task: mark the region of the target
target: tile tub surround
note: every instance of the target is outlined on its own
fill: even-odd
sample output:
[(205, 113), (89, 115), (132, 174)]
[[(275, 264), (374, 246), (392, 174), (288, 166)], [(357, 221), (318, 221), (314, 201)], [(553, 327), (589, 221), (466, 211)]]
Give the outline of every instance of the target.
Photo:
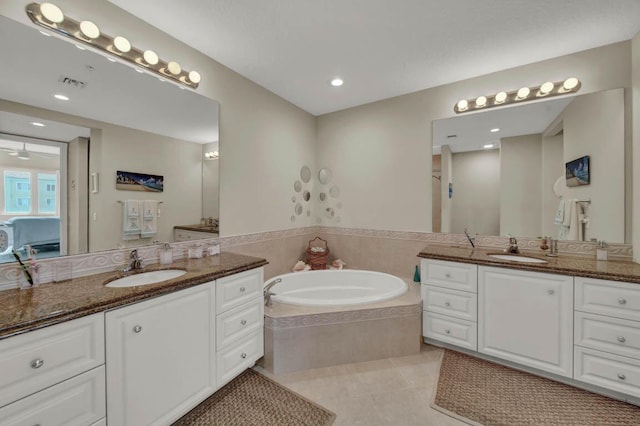
[(275, 374), (285, 373), (354, 362), (368, 361), (396, 356), (405, 356), (419, 353), (421, 345), (421, 301), (419, 284), (408, 282), (409, 287), (408, 292), (397, 298), (372, 304), (334, 307), (313, 307), (289, 305), (274, 302), (272, 306), (265, 307), (265, 354), (261, 364), (265, 368)]
[(531, 271), (552, 273), (575, 276), (628, 282), (640, 284), (640, 264), (626, 261), (598, 261), (594, 259), (564, 255), (556, 257), (547, 257), (538, 251), (529, 252), (521, 250), (521, 255), (536, 257), (546, 260), (548, 263), (523, 263), (501, 260), (489, 257), (489, 254), (498, 254), (499, 250), (481, 249), (475, 249), (437, 245), (430, 245), (425, 247), (419, 252), (418, 257), (424, 258), (502, 267)]
[(229, 275), (263, 266), (267, 263), (264, 259), (231, 253), (226, 251), (217, 256), (207, 257), (199, 259), (183, 259), (168, 265), (150, 267), (146, 270), (163, 269), (185, 269), (187, 273), (177, 278), (163, 282), (144, 286), (123, 288), (108, 288), (103, 284), (119, 277), (120, 273), (115, 271), (77, 278), (66, 282), (43, 284), (34, 288), (23, 290), (13, 289), (0, 292), (0, 339), (88, 315), (179, 290), (207, 282)]

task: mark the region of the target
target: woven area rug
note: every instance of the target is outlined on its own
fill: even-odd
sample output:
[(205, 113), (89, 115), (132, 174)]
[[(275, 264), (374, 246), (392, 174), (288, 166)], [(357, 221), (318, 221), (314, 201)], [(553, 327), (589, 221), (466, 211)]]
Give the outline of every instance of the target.
[(471, 424), (494, 425), (608, 425), (640, 425), (640, 407), (615, 400), (563, 384), (449, 350), (445, 350), (436, 391), (432, 407), (438, 410)]
[(282, 426), (320, 426), (331, 425), (335, 419), (335, 414), (295, 393), (259, 373), (248, 369), (176, 422), (173, 426), (201, 426), (224, 425), (261, 426), (277, 425)]

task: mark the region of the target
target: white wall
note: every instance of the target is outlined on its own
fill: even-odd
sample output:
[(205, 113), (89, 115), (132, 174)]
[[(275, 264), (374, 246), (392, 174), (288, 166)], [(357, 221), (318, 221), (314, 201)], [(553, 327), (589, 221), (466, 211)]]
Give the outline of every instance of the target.
[(466, 227), (471, 234), (488, 235), (498, 235), (500, 222), (500, 154), (498, 149), (489, 150), (454, 153), (452, 157), (453, 187), (452, 209), (453, 219), (451, 232), (462, 233)]
[(632, 162), (634, 171), (632, 179), (634, 192), (632, 214), (633, 232), (632, 239), (634, 250), (633, 254), (635, 262), (640, 262), (640, 196), (637, 196), (637, 192), (640, 187), (640, 89), (640, 32), (632, 39), (632, 130), (633, 140), (632, 144), (633, 158)]
[[(218, 218), (219, 212), (219, 159), (209, 160), (205, 159), (202, 163), (202, 216), (208, 218)], [(204, 158), (205, 152), (219, 151), (219, 144), (216, 142), (203, 145), (202, 150), (202, 158)]]
[(451, 232), (453, 219), (452, 198), (449, 198), (449, 184), (453, 184), (453, 170), (452, 159), (453, 153), (448, 145), (443, 145), (441, 148), (441, 189), (440, 193), (441, 197), (441, 233)]
[[(585, 231), (585, 241), (594, 238), (611, 242), (625, 242), (625, 213), (624, 209), (625, 201), (625, 172), (624, 168), (625, 160), (624, 95), (622, 88), (575, 98), (562, 113), (563, 127), (564, 163), (590, 155), (590, 185), (567, 188), (567, 197), (592, 201), (586, 211), (590, 221), (589, 226)], [(584, 120), (584, 117), (598, 117), (598, 120)]]
[(79, 137), (69, 142), (68, 147), (68, 181), (67, 185), (68, 195), (68, 254), (75, 254), (86, 253), (88, 250), (88, 210), (89, 206), (88, 183), (89, 176), (88, 173), (87, 160), (89, 153), (89, 142), (87, 138)]
[[(311, 224), (311, 217), (291, 223), (291, 184), (297, 179), (301, 165), (306, 164), (315, 169), (315, 118), (279, 97), (137, 18), (126, 13), (105, 0), (57, 0), (56, 4), (69, 16), (78, 19), (92, 19), (105, 33), (126, 35), (135, 46), (154, 49), (164, 58), (176, 59), (185, 69), (197, 69), (203, 77), (197, 92), (221, 103), (220, 116), (220, 216), (222, 236), (226, 236), (299, 227)], [(10, 2), (0, 2), (0, 14), (32, 26), (24, 11), (30, 0), (19, 0)]]
[(542, 136), (542, 156), (541, 179), (541, 235), (557, 238), (558, 234), (558, 228), (554, 223), (555, 215), (559, 206), (559, 199), (553, 191), (553, 185), (559, 177), (564, 178), (565, 172), (563, 154), (563, 134), (553, 136)]
[(577, 76), (582, 82), (581, 94), (621, 87), (631, 87), (630, 49), (631, 43), (627, 41), (458, 82), (318, 117), (318, 162), (331, 165), (335, 177), (341, 180), (345, 211), (340, 226), (394, 230), (429, 231), (431, 224), (431, 162), (423, 160), (429, 157), (431, 149), (431, 120), (454, 117), (453, 106), (460, 99), (495, 93), (501, 90), (511, 90), (527, 85), (535, 86), (545, 81), (560, 81), (570, 76)]
[(500, 235), (505, 236), (509, 234), (516, 236), (524, 236), (535, 237), (540, 235), (541, 227), (541, 185), (542, 157), (541, 134), (501, 138), (500, 147)]

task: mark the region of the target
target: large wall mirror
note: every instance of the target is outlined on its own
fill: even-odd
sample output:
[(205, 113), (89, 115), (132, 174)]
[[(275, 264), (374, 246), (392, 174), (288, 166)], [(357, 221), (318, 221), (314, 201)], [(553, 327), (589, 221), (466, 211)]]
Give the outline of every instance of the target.
[[(218, 103), (187, 88), (182, 88), (119, 62), (113, 62), (102, 54), (79, 48), (70, 41), (0, 16), (0, 49), (2, 56), (0, 89), (0, 204), (0, 262), (13, 261), (12, 248), (23, 254), (26, 244), (38, 248), (38, 257), (51, 257), (138, 246), (174, 240), (174, 226), (200, 225), (204, 217), (218, 223), (218, 158), (207, 154), (218, 151)], [(127, 232), (130, 213), (123, 207), (127, 205), (139, 206), (141, 232)], [(118, 171), (131, 172), (138, 175), (118, 175)], [(65, 95), (69, 100), (55, 98), (56, 94)]]
[[(629, 180), (625, 173), (625, 130), (624, 89), (616, 89), (584, 95), (536, 102), (433, 121), (433, 232), (462, 233), (466, 229), (473, 234), (492, 236), (551, 237), (565, 240), (582, 241), (601, 240), (618, 243), (630, 243), (625, 221), (630, 202), (625, 205), (625, 187)], [(588, 182), (585, 178), (575, 187), (574, 169), (568, 175), (566, 164), (578, 159), (581, 172), (588, 172)], [(585, 159), (588, 155), (588, 169)]]

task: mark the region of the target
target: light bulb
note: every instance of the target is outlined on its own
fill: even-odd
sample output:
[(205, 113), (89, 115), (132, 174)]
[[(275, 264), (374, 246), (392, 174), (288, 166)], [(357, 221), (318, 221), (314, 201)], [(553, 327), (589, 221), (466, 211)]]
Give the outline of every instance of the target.
[(563, 84), (563, 88), (568, 91), (572, 90), (573, 89), (578, 86), (579, 82), (579, 80), (577, 78), (573, 77), (566, 79)]
[(332, 79), (330, 83), (333, 87), (339, 87), (343, 85), (344, 83), (344, 82), (341, 78), (337, 77), (333, 79)]
[(477, 98), (475, 102), (477, 107), (483, 107), (485, 106), (487, 102), (487, 98), (485, 96), (481, 96)]
[(143, 58), (147, 63), (151, 65), (155, 65), (159, 63), (159, 58), (157, 54), (154, 51), (150, 50), (146, 50), (143, 54)]
[(170, 73), (174, 75), (178, 75), (181, 73), (181, 69), (180, 65), (176, 62), (174, 61), (172, 61), (167, 64), (167, 68)]
[(119, 51), (123, 53), (128, 53), (131, 49), (131, 45), (129, 41), (124, 37), (120, 36), (116, 36), (113, 41), (113, 44), (115, 48)]
[(494, 147), (494, 145), (492, 144), (487, 144), (483, 145), (483, 148), (486, 149), (490, 149)]
[(527, 87), (523, 87), (519, 89), (517, 93), (517, 99), (524, 99), (528, 97), (530, 93), (530, 89)]
[(68, 101), (70, 98), (62, 94), (54, 94), (53, 97), (59, 100)]
[(464, 100), (461, 100), (457, 103), (457, 107), (459, 111), (463, 111), (467, 110), (468, 106), (468, 101), (463, 99)]
[(97, 39), (100, 35), (100, 31), (96, 24), (90, 21), (82, 21), (80, 24), (80, 30), (83, 35), (90, 39)]
[(64, 18), (64, 14), (59, 7), (49, 2), (40, 4), (40, 11), (43, 17), (47, 19), (50, 22), (57, 24), (63, 22)]
[(188, 77), (190, 81), (196, 84), (200, 82), (201, 81), (201, 77), (199, 73), (196, 71), (191, 71), (190, 73), (189, 71)]
[(497, 93), (495, 97), (495, 103), (499, 103), (497, 104), (503, 103), (506, 101), (507, 97), (507, 93), (503, 91), (498, 93)]
[(555, 87), (553, 83), (551, 82), (545, 82), (540, 88), (539, 90), (542, 95), (546, 95), (550, 93), (554, 88)]
[(490, 132), (495, 133), (500, 131), (500, 128), (494, 128), (490, 129)]

